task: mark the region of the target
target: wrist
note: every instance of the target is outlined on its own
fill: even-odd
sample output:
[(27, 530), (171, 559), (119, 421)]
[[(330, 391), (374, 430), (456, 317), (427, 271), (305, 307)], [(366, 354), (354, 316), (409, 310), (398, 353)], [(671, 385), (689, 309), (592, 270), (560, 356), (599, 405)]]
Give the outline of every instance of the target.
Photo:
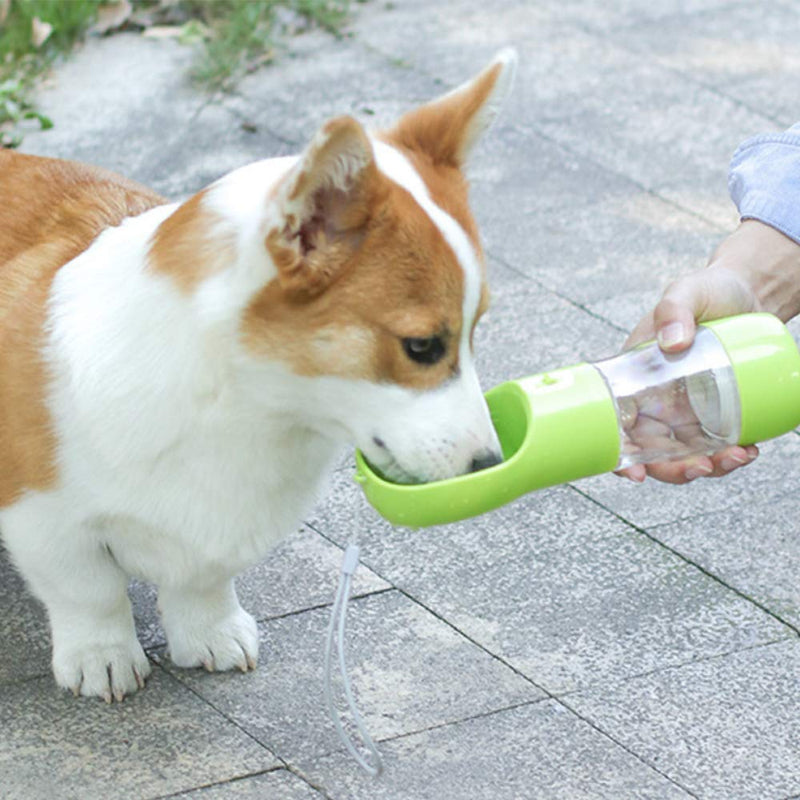
[(757, 220), (748, 219), (743, 221), (738, 229), (722, 243), (712, 258), (708, 269), (726, 271), (735, 276), (742, 285), (742, 291), (752, 296), (750, 303), (754, 308), (746, 309), (747, 302), (743, 300), (743, 310), (761, 310), (770, 312), (785, 322), (800, 313), (800, 244), (769, 225)]

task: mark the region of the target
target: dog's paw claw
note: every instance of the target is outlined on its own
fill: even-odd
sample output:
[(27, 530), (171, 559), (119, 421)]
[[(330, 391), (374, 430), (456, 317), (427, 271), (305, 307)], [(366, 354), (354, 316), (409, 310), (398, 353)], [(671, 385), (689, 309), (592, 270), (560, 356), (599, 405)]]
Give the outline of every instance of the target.
[(145, 686), (145, 679), (140, 673), (134, 665), (133, 671), (138, 690), (139, 689), (143, 689)]
[(53, 670), (57, 683), (64, 688), (71, 691), (74, 696), (99, 697), (108, 704), (122, 701), (126, 695), (131, 694), (144, 687), (146, 677), (151, 673), (151, 666), (137, 640), (128, 643), (94, 644), (78, 647), (55, 649), (53, 657)]

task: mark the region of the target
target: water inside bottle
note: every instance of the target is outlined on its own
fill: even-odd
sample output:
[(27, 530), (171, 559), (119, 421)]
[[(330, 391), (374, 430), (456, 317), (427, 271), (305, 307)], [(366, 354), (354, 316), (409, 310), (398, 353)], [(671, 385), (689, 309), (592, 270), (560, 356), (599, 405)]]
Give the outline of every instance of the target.
[(654, 342), (594, 365), (606, 379), (616, 405), (621, 439), (619, 469), (635, 464), (684, 459), (690, 455), (710, 454), (738, 441), (740, 430), (739, 398), (734, 373), (724, 348), (710, 329), (699, 328), (695, 341), (689, 350), (677, 355), (664, 354)]

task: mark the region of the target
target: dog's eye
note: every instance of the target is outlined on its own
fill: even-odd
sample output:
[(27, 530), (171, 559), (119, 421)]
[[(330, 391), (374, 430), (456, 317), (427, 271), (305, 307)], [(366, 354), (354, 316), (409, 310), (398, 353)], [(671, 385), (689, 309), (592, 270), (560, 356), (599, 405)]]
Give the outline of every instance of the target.
[(425, 338), (406, 338), (402, 340), (403, 349), (406, 354), (411, 360), (424, 365), (432, 365), (439, 361), (445, 353), (445, 345), (441, 337), (436, 336)]

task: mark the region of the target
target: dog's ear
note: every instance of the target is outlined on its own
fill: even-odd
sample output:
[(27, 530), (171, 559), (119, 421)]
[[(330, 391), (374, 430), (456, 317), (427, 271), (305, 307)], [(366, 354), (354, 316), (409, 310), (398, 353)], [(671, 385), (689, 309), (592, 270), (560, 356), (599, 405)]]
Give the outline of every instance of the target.
[(476, 143), (492, 124), (512, 86), (517, 60), (516, 50), (507, 48), (498, 53), (486, 68), (471, 80), (447, 94), (404, 115), (387, 135), (387, 139), (412, 150), (424, 153), (436, 164), (460, 168), (465, 162)]
[(362, 239), (372, 208), (378, 185), (377, 173), (372, 146), (362, 126), (354, 118), (343, 116), (329, 121), (318, 132), (298, 162), (283, 180), (277, 193), (278, 223), (268, 231), (265, 244), (277, 269), (280, 286), (288, 293), (300, 297), (312, 297), (323, 291), (340, 274)]

